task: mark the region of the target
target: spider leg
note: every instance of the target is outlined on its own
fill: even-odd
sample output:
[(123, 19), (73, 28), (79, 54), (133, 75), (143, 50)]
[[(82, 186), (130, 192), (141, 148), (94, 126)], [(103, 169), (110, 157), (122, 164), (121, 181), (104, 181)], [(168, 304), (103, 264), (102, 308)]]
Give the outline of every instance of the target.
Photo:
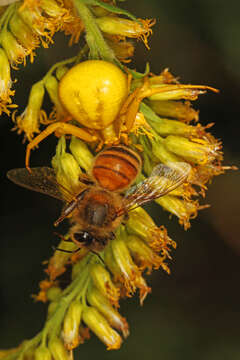
[(97, 140), (96, 136), (94, 136), (89, 133), (85, 130), (76, 126), (67, 123), (61, 122), (56, 122), (50, 125), (37, 136), (27, 145), (25, 161), (26, 168), (30, 171), (29, 163), (31, 150), (35, 147), (43, 140), (51, 134), (55, 132), (61, 132), (61, 134), (68, 134), (73, 135), (87, 142), (92, 142)]

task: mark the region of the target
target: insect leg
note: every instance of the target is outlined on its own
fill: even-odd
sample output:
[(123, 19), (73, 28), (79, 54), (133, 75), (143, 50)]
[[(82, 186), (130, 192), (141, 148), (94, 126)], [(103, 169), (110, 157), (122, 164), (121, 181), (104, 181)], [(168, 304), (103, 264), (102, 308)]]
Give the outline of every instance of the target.
[(84, 140), (88, 142), (92, 142), (96, 140), (96, 137), (90, 134), (85, 130), (73, 125), (67, 123), (61, 122), (56, 122), (50, 125), (37, 136), (27, 145), (25, 161), (26, 168), (31, 172), (29, 165), (30, 157), (31, 150), (35, 147), (43, 140), (51, 134), (57, 131), (60, 131), (62, 135), (63, 134), (68, 134), (73, 135)]
[(67, 250), (52, 246), (52, 248), (55, 252), (56, 250), (59, 251), (67, 253), (75, 253), (79, 251), (81, 249), (79, 248), (78, 248), (74, 250), (70, 251), (72, 250)]

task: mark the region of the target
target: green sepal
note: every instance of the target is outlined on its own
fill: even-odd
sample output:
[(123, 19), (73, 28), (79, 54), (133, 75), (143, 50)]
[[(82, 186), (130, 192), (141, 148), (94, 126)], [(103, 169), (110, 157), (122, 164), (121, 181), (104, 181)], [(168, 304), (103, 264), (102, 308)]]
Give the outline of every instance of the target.
[(159, 125), (162, 121), (162, 120), (149, 106), (142, 102), (140, 105), (140, 110), (143, 114), (145, 118), (149, 120), (151, 122), (157, 122)]
[[(134, 70), (128, 68), (129, 73), (130, 72), (134, 79), (141, 79), (148, 75), (150, 71), (150, 67), (149, 63), (146, 63), (146, 65), (144, 73), (141, 73)], [(124, 71), (124, 67), (123, 65), (123, 69)]]
[(136, 17), (126, 10), (120, 8), (116, 6), (110, 5), (112, 4), (105, 3), (99, 0), (84, 0), (84, 2), (88, 5), (100, 6), (101, 7), (108, 11), (113, 13), (118, 14), (124, 15), (133, 20), (137, 22), (139, 22), (139, 21)]

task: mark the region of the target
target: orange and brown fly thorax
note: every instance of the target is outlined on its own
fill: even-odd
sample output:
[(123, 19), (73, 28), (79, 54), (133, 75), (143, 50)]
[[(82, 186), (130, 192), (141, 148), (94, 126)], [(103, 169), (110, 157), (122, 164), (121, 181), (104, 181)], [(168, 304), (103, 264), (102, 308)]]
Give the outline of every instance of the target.
[(111, 191), (122, 191), (131, 185), (135, 180), (141, 169), (142, 163), (140, 156), (136, 152), (125, 146), (113, 146), (108, 148), (100, 153), (96, 158), (93, 165), (92, 170), (92, 174), (93, 178), (97, 181), (102, 188), (107, 189)]

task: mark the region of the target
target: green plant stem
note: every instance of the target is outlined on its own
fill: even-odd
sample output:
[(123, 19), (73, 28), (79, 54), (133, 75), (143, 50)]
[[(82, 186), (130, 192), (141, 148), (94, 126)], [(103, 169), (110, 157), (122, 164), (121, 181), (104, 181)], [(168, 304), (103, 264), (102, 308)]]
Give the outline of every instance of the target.
[(90, 59), (101, 59), (112, 62), (117, 62), (114, 53), (111, 48), (107, 45), (101, 32), (95, 21), (95, 19), (88, 7), (85, 4), (85, 0), (74, 0), (74, 4), (78, 12), (80, 18), (83, 22), (85, 27), (86, 36), (86, 40), (90, 50)]
[(24, 358), (24, 354), (33, 347), (36, 348), (41, 342), (41, 345), (45, 346), (48, 338), (49, 341), (58, 335), (61, 330), (61, 326), (66, 312), (71, 302), (75, 299), (80, 300), (81, 298), (84, 300), (89, 285), (91, 280), (90, 275), (89, 269), (92, 264), (99, 261), (94, 254), (89, 254), (81, 261), (82, 265), (80, 271), (70, 285), (64, 290), (59, 298), (59, 303), (56, 309), (52, 315), (47, 321), (42, 331), (38, 333), (35, 337), (30, 340), (26, 341), (17, 351), (5, 357), (4, 360), (11, 360), (20, 359)]
[(30, 349), (32, 347), (38, 347), (36, 346), (40, 343), (42, 335), (42, 331), (35, 336), (35, 337), (30, 340), (24, 342), (20, 349), (15, 352), (5, 357), (4, 356), (4, 360), (10, 360), (21, 359), (26, 351)]
[(42, 339), (42, 345), (45, 345), (47, 337), (51, 340), (58, 335), (61, 329), (61, 325), (65, 314), (70, 304), (75, 298), (79, 298), (85, 295), (90, 280), (89, 273), (89, 267), (93, 262), (98, 261), (92, 253), (82, 260), (83, 264), (82, 269), (76, 277), (72, 282), (63, 292), (60, 298), (59, 303), (55, 311), (51, 317), (47, 322), (43, 330)]

